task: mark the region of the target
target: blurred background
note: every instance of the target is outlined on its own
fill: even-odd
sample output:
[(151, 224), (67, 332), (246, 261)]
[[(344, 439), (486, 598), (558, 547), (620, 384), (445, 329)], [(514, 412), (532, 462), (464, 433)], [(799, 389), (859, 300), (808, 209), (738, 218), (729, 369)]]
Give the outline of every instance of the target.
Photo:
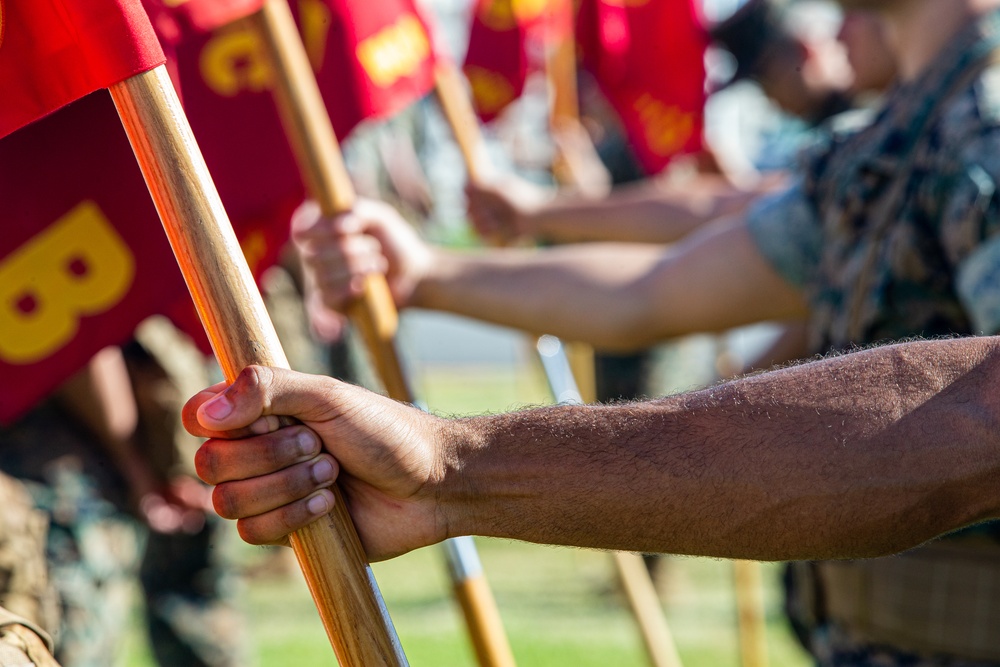
[[(492, 587), (519, 666), (648, 665), (638, 629), (618, 584), (610, 555), (604, 553), (477, 538), (486, 574)], [(401, 352), (418, 395), (429, 410), (441, 415), (466, 416), (553, 402), (531, 342), (521, 333), (442, 314), (407, 310), (401, 318)], [(234, 563), (232, 581), (245, 616), (253, 664), (278, 666), (334, 664), (334, 657), (291, 551), (243, 545), (230, 525), (230, 535), (214, 556)], [(415, 222), (429, 239), (446, 246), (465, 247), (478, 244), (466, 218), (465, 173), (461, 155), (434, 99), (425, 99), (387, 123), (361, 125), (343, 142), (344, 155), (355, 178), (369, 178), (377, 190), (386, 177), (381, 164), (386, 136), (402, 132), (410, 138), (429, 187), (428, 208)], [(373, 567), (408, 658), (414, 666), (463, 666), (476, 664), (459, 609), (453, 599), (442, 553), (433, 547)], [(723, 667), (740, 664), (732, 563), (720, 560), (668, 556), (658, 569), (655, 584), (685, 667)], [(780, 111), (753, 81), (746, 79), (711, 94), (706, 109), (705, 130), (708, 143), (729, 166), (762, 172), (787, 165), (789, 148), (806, 129), (806, 123)], [(550, 184), (553, 147), (548, 130), (546, 86), (529, 81), (524, 95), (484, 129), (492, 161), (500, 168), (541, 184)], [(770, 326), (758, 326), (715, 336), (697, 336), (675, 341), (655, 349), (650, 396), (701, 387), (716, 380), (720, 344), (736, 361), (751, 358), (775, 336)], [(774, 667), (800, 667), (809, 663), (783, 617), (777, 564), (763, 565), (767, 658)], [(454, 56), (460, 62), (466, 49), (472, 4), (469, 0), (426, 0)], [(834, 4), (820, 0), (791, 1), (794, 20), (801, 30), (831, 37), (838, 31), (840, 15)], [(154, 666), (146, 643), (142, 622), (137, 611), (122, 663), (130, 667)], [(728, 80), (736, 66), (730, 53), (712, 47), (706, 57), (709, 85)], [(725, 19), (743, 4), (740, 0), (704, 0), (703, 13), (709, 23)]]

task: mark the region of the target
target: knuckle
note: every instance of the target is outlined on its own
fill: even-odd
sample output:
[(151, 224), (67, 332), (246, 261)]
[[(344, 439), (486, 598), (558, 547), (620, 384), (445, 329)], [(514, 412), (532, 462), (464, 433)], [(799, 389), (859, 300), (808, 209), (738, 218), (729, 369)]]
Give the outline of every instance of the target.
[(238, 509), (238, 505), (235, 495), (228, 484), (219, 484), (213, 491), (212, 498), (214, 507), (219, 516), (226, 519), (237, 519), (241, 518)]
[(260, 408), (262, 413), (266, 413), (270, 407), (269, 387), (273, 384), (275, 376), (273, 370), (265, 366), (252, 365), (242, 371), (240, 377), (244, 381), (240, 385), (240, 393), (245, 395), (256, 406)]
[(258, 533), (256, 522), (248, 519), (242, 519), (237, 522), (237, 529), (241, 539), (249, 544), (256, 545), (264, 545), (270, 542)]
[(313, 490), (316, 485), (311, 474), (311, 466), (314, 464), (311, 462), (307, 464), (297, 466), (284, 476), (282, 480), (283, 491), (289, 498), (300, 499), (307, 495)]
[(199, 477), (205, 482), (209, 484), (215, 484), (219, 481), (217, 470), (217, 462), (209, 443), (205, 443), (195, 453), (194, 461), (195, 469)]

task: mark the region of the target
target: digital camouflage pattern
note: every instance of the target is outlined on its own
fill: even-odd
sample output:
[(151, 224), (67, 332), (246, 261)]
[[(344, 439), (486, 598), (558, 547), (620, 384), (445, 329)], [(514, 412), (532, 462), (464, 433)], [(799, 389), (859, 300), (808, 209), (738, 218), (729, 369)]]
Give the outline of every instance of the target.
[[(998, 266), (994, 259), (1000, 257), (1000, 207), (994, 194), (1000, 174), (1000, 67), (977, 68), (977, 64), (1000, 44), (1000, 14), (992, 14), (965, 31), (920, 79), (891, 92), (881, 113), (871, 125), (859, 131), (833, 132), (826, 141), (804, 152), (804, 177), (788, 191), (763, 200), (750, 211), (747, 221), (760, 250), (789, 281), (806, 289), (811, 308), (814, 352), (820, 352), (915, 336), (1000, 332), (1000, 270), (991, 272), (983, 265)], [(900, 174), (908, 176), (894, 193)], [(957, 82), (962, 90), (949, 90)], [(939, 108), (934, 103), (947, 98)]]
[[(825, 141), (804, 153), (803, 178), (787, 192), (763, 200), (748, 212), (748, 226), (761, 252), (788, 281), (803, 288), (811, 306), (812, 350), (823, 352), (916, 336), (991, 334), (1000, 333), (1000, 207), (995, 186), (1000, 180), (1000, 66), (995, 55), (1000, 45), (1000, 12), (993, 12), (966, 28), (919, 79), (891, 91), (875, 122), (861, 130), (832, 132)], [(894, 559), (792, 566), (789, 575), (789, 610), (794, 625), (820, 665), (863, 667), (977, 667), (1000, 664), (996, 625), (981, 639), (953, 639), (969, 628), (996, 623), (998, 591), (983, 583), (967, 585), (964, 572), (979, 572), (968, 563), (1000, 561), (999, 530), (989, 524), (934, 543), (956, 545), (965, 555), (928, 558), (919, 577), (904, 575), (906, 560), (920, 559), (927, 546)], [(860, 604), (856, 619), (831, 618), (831, 580), (841, 583), (845, 573), (866, 582), (865, 594), (906, 581), (907, 609), (902, 609), (899, 627), (880, 631), (900, 641), (872, 643), (858, 629), (871, 630), (863, 618), (873, 608)], [(943, 608), (941, 589), (959, 601)], [(979, 593), (971, 596), (952, 595), (965, 590)]]
[(3, 471), (23, 483), (32, 496), (34, 507), (47, 516), (49, 524), (45, 555), (49, 579), (58, 593), (61, 622), (52, 632), (57, 644), (56, 658), (65, 666), (106, 667), (115, 654), (127, 621), (131, 587), (138, 564), (140, 539), (139, 525), (124, 510), (124, 486), (106, 458), (85, 434), (52, 402), (42, 404), (14, 425), (0, 430), (0, 447)]
[(43, 513), (34, 508), (30, 496), (21, 483), (0, 473), (0, 606), (0, 667), (20, 667), (34, 662), (38, 667), (57, 667), (50, 653), (51, 639), (44, 628), (54, 629), (59, 625), (55, 593), (48, 581), (44, 559), (47, 521)]

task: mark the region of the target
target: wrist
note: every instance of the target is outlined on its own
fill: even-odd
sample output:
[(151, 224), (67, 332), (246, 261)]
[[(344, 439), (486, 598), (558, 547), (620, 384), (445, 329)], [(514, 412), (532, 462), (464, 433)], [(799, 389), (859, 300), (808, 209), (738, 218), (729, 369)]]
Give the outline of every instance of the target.
[(404, 306), (432, 309), (442, 309), (442, 305), (446, 300), (446, 295), (451, 285), (455, 284), (461, 274), (462, 266), (462, 261), (459, 253), (438, 248), (429, 248), (424, 264), (407, 300)]
[(484, 455), (488, 451), (487, 440), (484, 430), (480, 428), (481, 418), (446, 420), (440, 435), (441, 451), (440, 479), (434, 491), (445, 532), (445, 539), (464, 536), (489, 534), (481, 517), (489, 510), (482, 509), (489, 504), (489, 499), (483, 488), (477, 471)]

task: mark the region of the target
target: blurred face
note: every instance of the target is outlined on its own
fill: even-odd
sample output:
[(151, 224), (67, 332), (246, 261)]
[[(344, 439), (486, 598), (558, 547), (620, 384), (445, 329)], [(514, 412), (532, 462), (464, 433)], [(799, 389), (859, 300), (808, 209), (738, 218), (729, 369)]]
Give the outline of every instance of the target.
[(805, 52), (804, 47), (797, 45), (790, 45), (778, 52), (770, 54), (760, 66), (755, 78), (769, 99), (785, 112), (798, 116), (808, 115), (815, 103), (802, 74)]
[(878, 14), (867, 10), (849, 10), (845, 14), (837, 39), (844, 45), (848, 62), (854, 72), (854, 78), (851, 88), (852, 93), (875, 92), (885, 90), (896, 77), (896, 68), (895, 59), (888, 43), (884, 22)]
[(848, 89), (851, 79), (851, 74), (841, 45), (831, 38), (811, 39), (809, 44), (802, 42), (791, 44), (782, 52), (773, 54), (769, 57), (756, 78), (767, 96), (787, 113), (806, 119), (813, 119), (827, 103), (831, 95), (842, 93)]

